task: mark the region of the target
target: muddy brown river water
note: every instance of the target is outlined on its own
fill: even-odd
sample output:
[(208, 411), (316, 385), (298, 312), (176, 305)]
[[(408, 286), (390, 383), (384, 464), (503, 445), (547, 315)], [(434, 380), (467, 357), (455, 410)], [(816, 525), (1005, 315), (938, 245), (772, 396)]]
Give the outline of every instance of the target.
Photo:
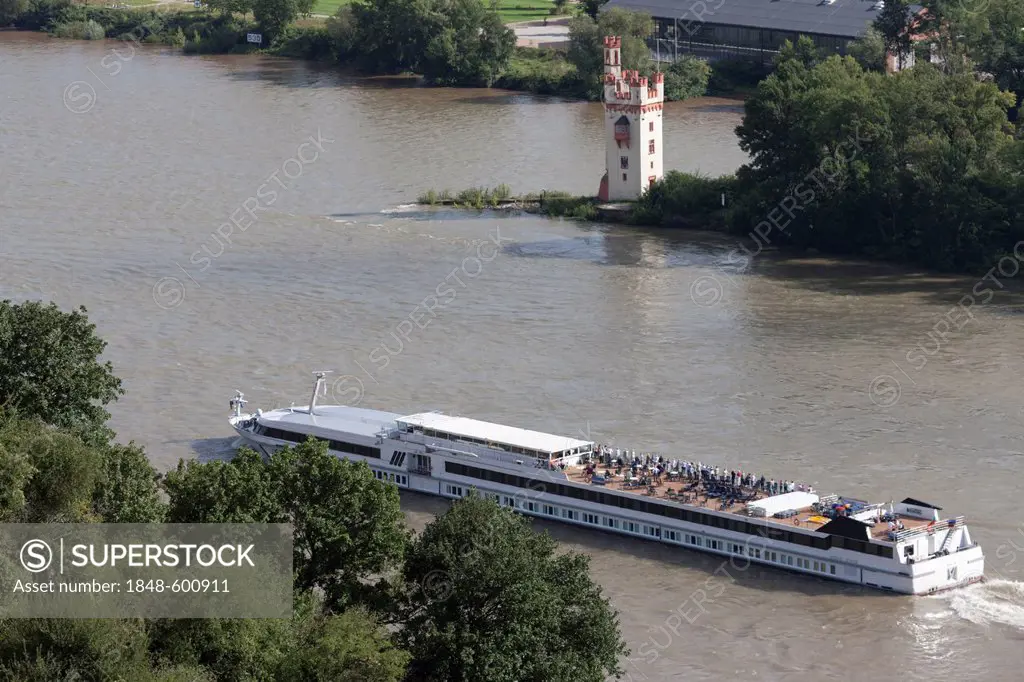
[[(542, 522), (566, 548), (591, 554), (594, 574), (614, 603), (634, 653), (625, 665), (631, 680), (1020, 680), (1024, 663), (1024, 559), (1022, 386), (1024, 323), (1016, 297), (979, 295), (971, 317), (947, 330), (950, 312), (979, 279), (932, 276), (891, 267), (765, 252), (740, 266), (729, 255), (738, 241), (700, 232), (657, 232), (529, 217), (422, 210), (410, 205), (424, 189), (509, 183), (515, 191), (554, 189), (593, 193), (603, 170), (600, 105), (501, 92), (426, 89), (405, 81), (363, 81), (307, 64), (250, 57), (186, 58), (156, 50), (133, 52), (115, 44), (68, 42), (0, 32), (0, 297), (87, 306), (128, 393), (111, 411), (120, 437), (143, 443), (156, 465), (165, 469), (183, 457), (223, 457), (230, 449), (226, 402), (237, 388), (261, 408), (307, 401), (312, 369), (334, 369), (337, 397), (400, 413), (438, 409), (505, 423), (670, 453), (815, 484), (817, 488), (879, 501), (914, 496), (963, 514), (986, 551), (988, 583), (951, 594), (913, 599), (869, 592), (762, 568), (741, 570), (704, 555)], [(735, 102), (707, 99), (666, 107), (666, 168), (731, 173), (745, 158), (732, 133), (743, 112)], [(403, 324), (446, 281), (456, 294), (410, 333)], [(409, 494), (402, 497), (412, 525), (420, 527), (446, 503)], [(701, 590), (719, 595), (695, 610)]]

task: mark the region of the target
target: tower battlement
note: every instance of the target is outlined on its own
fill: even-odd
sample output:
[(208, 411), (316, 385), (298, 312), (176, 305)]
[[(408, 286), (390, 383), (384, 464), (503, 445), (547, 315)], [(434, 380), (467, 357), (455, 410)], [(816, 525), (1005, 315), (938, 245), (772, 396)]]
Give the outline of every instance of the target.
[[(604, 78), (605, 102), (628, 103), (641, 105), (658, 104), (662, 103), (664, 98), (664, 77), (663, 73), (655, 73), (651, 79), (641, 75), (635, 70), (620, 70), (617, 65), (606, 64), (606, 72)], [(609, 71), (609, 66), (615, 66), (617, 71)]]
[(600, 196), (603, 200), (635, 200), (655, 181), (662, 177), (662, 143), (661, 121), (664, 97), (664, 73), (654, 73), (651, 78), (641, 75), (638, 70), (623, 69), (621, 57), (621, 37), (607, 35), (604, 39), (604, 97), (606, 140), (606, 173), (601, 185)]

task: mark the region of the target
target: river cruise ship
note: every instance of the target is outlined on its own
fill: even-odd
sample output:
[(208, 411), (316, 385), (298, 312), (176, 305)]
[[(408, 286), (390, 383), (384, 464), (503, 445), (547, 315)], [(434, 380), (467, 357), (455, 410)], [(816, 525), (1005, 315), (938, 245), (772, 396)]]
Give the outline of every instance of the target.
[(232, 398), (230, 423), (246, 445), (268, 456), (277, 448), (305, 441), (310, 436), (326, 441), (331, 452), (341, 458), (366, 462), (378, 479), (406, 489), (457, 500), (473, 490), (521, 513), (732, 558), (732, 566), (743, 567), (750, 562), (897, 593), (920, 595), (961, 587), (984, 579), (984, 552), (972, 539), (963, 516), (944, 516), (940, 507), (913, 498), (874, 504), (840, 495), (821, 495), (806, 485), (717, 468), (704, 463), (604, 447), (596, 443), (435, 412), (406, 415), (357, 407), (316, 405), (326, 374), (318, 371), (310, 405), (244, 414), (244, 394)]

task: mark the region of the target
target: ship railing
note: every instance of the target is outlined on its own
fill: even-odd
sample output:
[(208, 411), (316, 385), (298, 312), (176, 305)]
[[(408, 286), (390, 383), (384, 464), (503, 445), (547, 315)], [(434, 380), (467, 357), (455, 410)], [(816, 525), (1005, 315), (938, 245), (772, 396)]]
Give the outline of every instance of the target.
[(901, 542), (921, 535), (930, 534), (942, 529), (947, 529), (951, 531), (963, 525), (965, 521), (965, 517), (961, 515), (954, 518), (941, 521), (932, 522), (927, 525), (915, 528), (898, 531), (892, 536), (895, 542)]

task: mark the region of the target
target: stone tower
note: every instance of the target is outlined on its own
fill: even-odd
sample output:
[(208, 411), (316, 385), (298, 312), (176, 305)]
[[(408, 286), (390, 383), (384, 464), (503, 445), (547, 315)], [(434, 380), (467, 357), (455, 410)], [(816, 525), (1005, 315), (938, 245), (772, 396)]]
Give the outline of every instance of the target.
[(648, 186), (663, 177), (662, 148), (662, 120), (664, 93), (663, 73), (654, 73), (652, 85), (636, 71), (623, 70), (621, 64), (621, 37), (604, 37), (604, 93), (606, 160), (606, 172), (599, 191), (599, 198), (604, 201), (627, 201), (637, 199)]

